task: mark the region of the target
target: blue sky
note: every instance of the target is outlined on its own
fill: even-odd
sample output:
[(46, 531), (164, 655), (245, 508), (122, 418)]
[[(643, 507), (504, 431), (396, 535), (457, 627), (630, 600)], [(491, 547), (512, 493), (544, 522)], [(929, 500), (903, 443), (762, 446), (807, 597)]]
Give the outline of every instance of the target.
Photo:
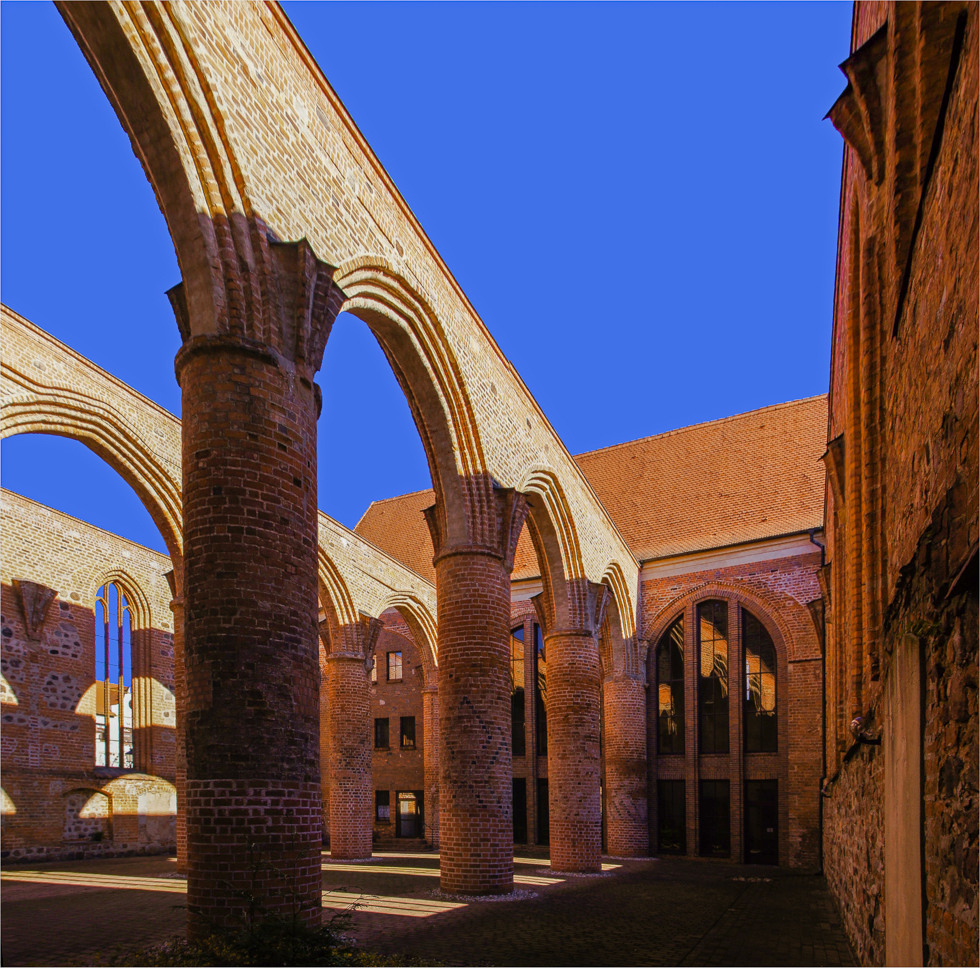
[[(848, 54), (851, 10), (849, 3), (681, 4), (330, 4), (286, 2), (286, 12), (492, 333), (573, 454), (827, 390), (842, 141), (823, 116), (846, 84), (837, 66)], [(173, 412), (181, 412), (172, 362), (180, 341), (164, 291), (180, 279), (166, 226), (126, 136), (53, 4), (4, 2), (0, 8), (0, 299)], [(366, 326), (345, 314), (336, 323), (318, 379), (325, 399), (319, 426), (319, 506), (351, 527), (372, 500), (430, 485), (424, 455), (404, 398)], [(0, 451), (2, 485), (161, 551), (163, 541), (132, 491), (96, 457), (74, 441), (28, 435), (5, 440)]]

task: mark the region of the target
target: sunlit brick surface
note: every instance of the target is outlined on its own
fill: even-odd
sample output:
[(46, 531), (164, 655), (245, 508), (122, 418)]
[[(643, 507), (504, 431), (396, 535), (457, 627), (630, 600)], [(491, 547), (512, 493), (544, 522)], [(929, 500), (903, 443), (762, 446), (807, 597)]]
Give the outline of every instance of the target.
[(327, 658), (329, 741), (326, 766), (329, 771), (329, 810), (331, 855), (336, 858), (361, 859), (370, 856), (372, 851), (372, 785), (368, 677), (363, 654), (330, 654)]
[(645, 724), (647, 697), (646, 683), (638, 677), (622, 675), (606, 677), (603, 682), (603, 705), (605, 772), (606, 850), (612, 856), (638, 857), (646, 855), (649, 847), (647, 799), (647, 740)]
[(442, 890), (451, 893), (486, 894), (509, 892), (513, 885), (513, 838), (511, 792), (510, 680), (509, 660), (510, 582), (502, 561), (492, 554), (461, 551), (443, 555), (436, 564), (439, 613), (440, 673), (439, 683), (440, 785), (440, 849)]
[(239, 925), (250, 910), (313, 921), (319, 914), (320, 789), (319, 782), (319, 681), (316, 611), (316, 502), (315, 405), (311, 386), (263, 353), (228, 344), (187, 351), (179, 366), (185, 416), (183, 431), (185, 578), (185, 631), (188, 881), (189, 929), (199, 933), (211, 925)]
[(594, 872), (600, 869), (601, 828), (600, 801), (600, 749), (599, 657), (594, 635), (587, 632), (571, 632), (563, 630), (546, 634), (545, 641), (548, 665), (547, 711), (548, 719), (548, 758), (551, 867), (558, 872)]

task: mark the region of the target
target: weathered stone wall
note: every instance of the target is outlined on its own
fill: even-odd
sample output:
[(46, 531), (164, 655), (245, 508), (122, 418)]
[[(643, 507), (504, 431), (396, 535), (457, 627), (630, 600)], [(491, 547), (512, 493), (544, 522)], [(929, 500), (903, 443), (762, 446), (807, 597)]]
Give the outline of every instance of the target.
[(856, 746), (849, 761), (845, 764), (829, 798), (823, 802), (824, 872), (831, 891), (837, 901), (847, 934), (860, 963), (864, 965), (884, 964), (884, 946), (883, 760), (879, 747)]
[[(3, 548), (0, 582), (2, 696), (3, 790), (3, 856), (8, 859), (97, 855), (166, 850), (174, 846), (175, 704), (173, 694), (173, 640), (168, 558), (4, 490), (0, 495), (0, 538)], [(140, 601), (133, 614), (133, 685), (144, 699), (144, 722), (134, 722), (136, 770), (95, 767), (95, 598), (99, 586), (115, 575)], [(46, 611), (36, 605), (29, 622), (24, 605), (50, 595)], [(27, 593), (24, 581), (40, 587)]]
[[(827, 511), (828, 567), (823, 576), (827, 618), (824, 866), (855, 948), (865, 963), (977, 964), (978, 952), (977, 801), (978, 293), (978, 12), (975, 4), (857, 4), (851, 57), (845, 65), (850, 84), (830, 113), (846, 140), (830, 398)], [(850, 110), (859, 100), (867, 108), (860, 125)]]
[[(980, 750), (978, 743), (978, 609), (976, 560), (962, 576), (948, 574), (949, 546), (959, 541), (960, 518), (952, 493), (936, 512), (920, 543), (913, 565), (903, 571), (886, 623), (886, 641), (890, 654), (911, 647), (924, 657), (924, 721), (922, 775), (925, 912), (925, 941), (929, 964), (946, 965), (976, 964), (978, 954), (978, 777)], [(885, 711), (884, 728), (888, 729), (892, 719)]]

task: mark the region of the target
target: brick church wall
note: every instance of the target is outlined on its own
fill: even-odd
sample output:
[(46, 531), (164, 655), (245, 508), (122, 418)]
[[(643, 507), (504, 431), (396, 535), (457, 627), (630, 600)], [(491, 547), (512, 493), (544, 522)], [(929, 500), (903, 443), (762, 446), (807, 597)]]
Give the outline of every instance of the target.
[[(380, 633), (375, 655), (377, 677), (370, 687), (370, 696), (373, 736), (373, 719), (383, 718), (388, 720), (389, 736), (389, 749), (375, 748), (372, 757), (372, 789), (388, 791), (390, 816), (388, 822), (379, 821), (373, 806), (372, 813), (374, 817), (373, 839), (377, 847), (396, 847), (396, 817), (398, 792), (424, 791), (424, 774), (423, 770), (424, 742), (421, 657), (404, 622), (397, 613), (385, 613), (386, 626)], [(414, 717), (415, 748), (402, 748), (400, 741), (401, 717)], [(387, 656), (388, 652), (402, 652), (402, 677), (400, 681), (389, 681), (387, 677)], [(418, 836), (431, 841), (431, 836), (423, 829)], [(423, 801), (423, 816), (428, 817), (428, 805)]]
[[(886, 178), (877, 190), (862, 180), (854, 147), (846, 148), (831, 386), (829, 440), (842, 439), (842, 467), (861, 455), (850, 497), (862, 520), (847, 533), (848, 505), (841, 488), (828, 490), (828, 630), (827, 778), (823, 828), (825, 872), (861, 963), (978, 964), (978, 934), (977, 552), (978, 540), (978, 179), (977, 175), (978, 19), (976, 4), (909, 5), (856, 4), (853, 47), (859, 50), (884, 25), (882, 60), (892, 89), (882, 126), (895, 140), (885, 141)], [(878, 293), (855, 268), (857, 246), (881, 243)], [(909, 257), (893, 262), (888, 243), (907, 238)], [(861, 354), (846, 335), (857, 315), (860, 310)], [(901, 177), (906, 188), (895, 197), (885, 192)]]

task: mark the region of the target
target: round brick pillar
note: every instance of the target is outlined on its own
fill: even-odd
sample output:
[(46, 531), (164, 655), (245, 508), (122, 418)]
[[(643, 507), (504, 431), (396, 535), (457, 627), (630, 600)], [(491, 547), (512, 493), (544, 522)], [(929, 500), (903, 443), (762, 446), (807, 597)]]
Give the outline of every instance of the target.
[(176, 803), (175, 831), (176, 849), (176, 865), (178, 873), (186, 874), (187, 868), (186, 789), (186, 757), (185, 734), (186, 698), (186, 683), (184, 671), (184, 603), (182, 598), (174, 598), (170, 605), (173, 615), (174, 680), (175, 696), (175, 779)]
[(434, 847), (439, 847), (439, 702), (437, 685), (428, 685), (423, 688), (423, 735), (425, 836)]
[(312, 379), (267, 350), (228, 337), (192, 337), (176, 357), (183, 395), (184, 658), (187, 698), (185, 722), (188, 932), (197, 937), (215, 927), (240, 927), (272, 916), (319, 924), (321, 898), (316, 555), (316, 406)]
[(510, 575), (502, 558), (483, 550), (454, 550), (435, 557), (438, 610), (439, 673), (438, 697), (440, 749), (439, 756), (440, 817), (439, 822), (441, 887), (445, 892), (480, 895), (509, 893), (513, 888), (512, 774), (510, 707), (510, 653), (509, 649)]
[(600, 746), (600, 681), (598, 649), (595, 636), (588, 632), (558, 630), (544, 635), (548, 668), (547, 683), (548, 773), (551, 869), (561, 872), (597, 872), (601, 869)]
[(370, 706), (368, 673), (363, 654), (334, 653), (327, 656), (328, 720), (328, 759), (331, 857), (339, 859), (365, 859), (372, 855), (372, 747), (369, 724)]
[(609, 855), (622, 857), (645, 856), (649, 853), (646, 711), (646, 688), (642, 679), (623, 675), (605, 680), (603, 684), (606, 823), (606, 844)]

